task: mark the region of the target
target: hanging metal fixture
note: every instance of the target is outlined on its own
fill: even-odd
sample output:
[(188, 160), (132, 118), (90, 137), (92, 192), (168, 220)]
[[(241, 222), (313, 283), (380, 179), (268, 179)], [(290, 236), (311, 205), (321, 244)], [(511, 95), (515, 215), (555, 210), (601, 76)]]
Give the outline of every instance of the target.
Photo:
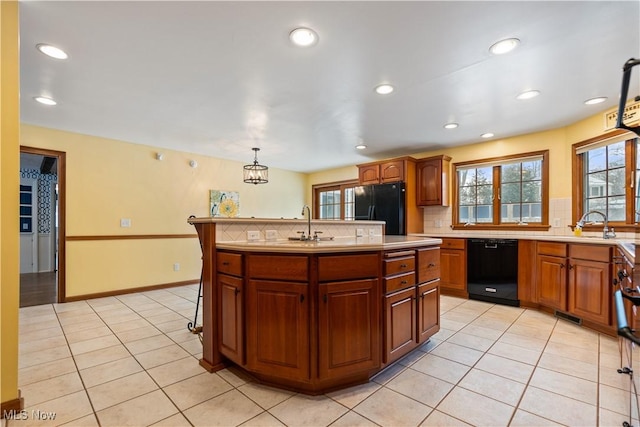
[(244, 182), (252, 184), (262, 184), (268, 182), (268, 167), (263, 165), (259, 165), (257, 158), (257, 152), (261, 149), (257, 148), (251, 148), (255, 152), (253, 164), (244, 165)]

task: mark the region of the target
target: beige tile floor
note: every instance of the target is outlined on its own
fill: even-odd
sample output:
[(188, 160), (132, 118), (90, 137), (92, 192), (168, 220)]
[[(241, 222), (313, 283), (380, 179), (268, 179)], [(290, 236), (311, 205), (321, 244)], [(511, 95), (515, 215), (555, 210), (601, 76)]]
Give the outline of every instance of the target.
[[(560, 425), (583, 426), (621, 426), (630, 412), (628, 376), (617, 374), (620, 361), (618, 340), (535, 311), (449, 297), (441, 297), (441, 330), (432, 340), (362, 386), (313, 397), (259, 385), (234, 368), (210, 374), (198, 365), (202, 345), (185, 327), (194, 314), (197, 285), (62, 304), (51, 304), (20, 309), (19, 385), (24, 398), (28, 421), (3, 421), (1, 426), (38, 425), (101, 426), (450, 426), (543, 426)], [(55, 412), (55, 420), (34, 420), (33, 415)]]

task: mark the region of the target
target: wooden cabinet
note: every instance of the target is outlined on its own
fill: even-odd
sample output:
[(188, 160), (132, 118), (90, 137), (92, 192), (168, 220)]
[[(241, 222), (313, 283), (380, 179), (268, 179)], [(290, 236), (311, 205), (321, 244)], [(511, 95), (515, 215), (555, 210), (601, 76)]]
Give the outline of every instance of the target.
[(581, 320), (596, 326), (606, 327), (611, 325), (611, 247), (603, 245), (571, 244), (541, 241), (537, 243), (536, 284), (538, 303), (544, 306), (574, 315)]
[(451, 157), (442, 155), (418, 160), (416, 166), (416, 177), (417, 181), (416, 186), (417, 190), (416, 193), (417, 197), (416, 202), (418, 206), (449, 206), (450, 164)]
[(220, 292), (220, 312), (221, 318), (219, 322), (220, 352), (229, 359), (239, 364), (244, 364), (244, 328), (243, 291), (243, 281), (241, 278), (220, 274), (218, 276), (218, 285)]
[(324, 283), (319, 285), (318, 335), (319, 357), (319, 377), (323, 380), (348, 376), (360, 372), (368, 372), (379, 368), (381, 355), (380, 328), (380, 296), (378, 282), (378, 278), (343, 282)]
[(239, 364), (244, 364), (244, 302), (243, 259), (243, 255), (238, 253), (218, 252), (216, 259), (217, 278), (218, 286), (219, 316), (216, 320), (220, 344), (219, 352), (229, 359)]
[(359, 183), (362, 185), (377, 184), (407, 181), (407, 174), (408, 170), (406, 164), (409, 158), (398, 158), (389, 160), (361, 165), (358, 165), (359, 171)]
[(247, 367), (257, 373), (297, 380), (308, 380), (310, 375), (309, 368), (309, 304), (308, 285), (303, 283), (261, 280), (249, 280), (247, 294)]
[(611, 296), (612, 292), (611, 269), (611, 247), (605, 246), (577, 245), (570, 245), (569, 249), (568, 284), (568, 305), (567, 310), (584, 320), (588, 320), (603, 325), (610, 325), (610, 309), (612, 302)]
[(439, 304), (440, 293), (439, 292), (439, 279), (417, 285), (417, 343), (421, 344), (427, 341), (429, 338), (440, 330), (440, 325), (439, 321), (440, 317)]
[(444, 238), (440, 252), (440, 286), (443, 294), (468, 297), (466, 286), (467, 282), (466, 243), (466, 239), (458, 239)]

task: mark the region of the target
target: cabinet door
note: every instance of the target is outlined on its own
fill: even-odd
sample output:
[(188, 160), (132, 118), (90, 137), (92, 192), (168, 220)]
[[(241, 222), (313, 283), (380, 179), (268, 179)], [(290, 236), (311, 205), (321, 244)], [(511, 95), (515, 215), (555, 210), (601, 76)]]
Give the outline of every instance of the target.
[(442, 287), (459, 291), (466, 292), (466, 258), (464, 250), (441, 249), (440, 252), (441, 270), (440, 283)]
[(380, 164), (380, 183), (387, 183), (403, 181), (405, 180), (404, 161), (400, 160), (395, 160)]
[(303, 283), (299, 283), (257, 280), (249, 280), (247, 287), (247, 346), (246, 350), (247, 364), (250, 370), (260, 373), (299, 380), (309, 380), (309, 309), (308, 286)]
[(363, 185), (376, 184), (380, 183), (380, 165), (376, 164), (377, 165), (371, 165), (359, 166), (359, 183)]
[(244, 315), (242, 302), (243, 298), (243, 282), (241, 278), (218, 274), (218, 284), (220, 295), (220, 316), (218, 322), (220, 341), (220, 353), (240, 365), (244, 365), (244, 351), (243, 338), (244, 330), (243, 319)]
[(418, 329), (417, 334), (418, 344), (423, 343), (440, 330), (439, 320), (440, 316), (439, 309), (439, 280), (434, 280), (417, 286), (417, 323)]
[(569, 294), (568, 311), (585, 320), (590, 320), (606, 326), (610, 325), (610, 316), (611, 296), (612, 290), (610, 276), (610, 267), (608, 263), (573, 259), (569, 259)]
[(542, 255), (537, 255), (537, 281), (536, 286), (537, 290), (538, 302), (543, 305), (561, 310), (567, 310), (567, 275), (565, 266), (567, 258)]
[(380, 301), (378, 279), (368, 279), (344, 282), (328, 283), (319, 285), (319, 336), (319, 376), (323, 379), (337, 378), (364, 371), (374, 370), (380, 367), (381, 350), (380, 333)]
[(433, 160), (422, 161), (417, 163), (417, 204), (420, 206), (439, 205), (443, 205), (442, 194), (442, 179), (441, 162), (438, 158)]
[(416, 314), (415, 287), (414, 287), (389, 295), (385, 297), (385, 363), (393, 362), (416, 347)]

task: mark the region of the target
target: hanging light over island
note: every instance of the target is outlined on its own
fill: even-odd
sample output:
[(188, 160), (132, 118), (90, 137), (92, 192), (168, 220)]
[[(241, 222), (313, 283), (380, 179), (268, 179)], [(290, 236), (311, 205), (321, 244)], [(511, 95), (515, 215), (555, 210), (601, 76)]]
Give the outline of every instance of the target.
[(257, 153), (260, 149), (255, 147), (251, 149), (255, 152), (254, 157), (254, 163), (243, 166), (244, 180), (245, 183), (256, 184), (263, 184), (268, 182), (268, 167), (263, 165), (259, 165), (257, 158)]

